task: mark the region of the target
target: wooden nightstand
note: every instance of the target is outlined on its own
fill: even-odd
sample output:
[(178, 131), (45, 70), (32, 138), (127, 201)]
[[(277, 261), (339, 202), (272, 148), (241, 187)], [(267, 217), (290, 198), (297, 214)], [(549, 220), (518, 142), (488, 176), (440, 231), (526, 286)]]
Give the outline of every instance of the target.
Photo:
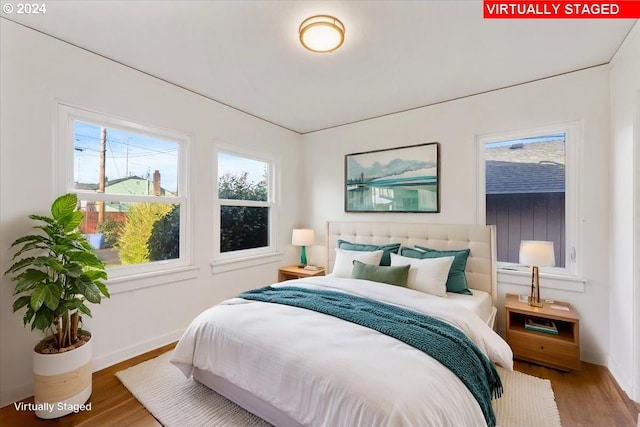
[[(505, 306), (506, 340), (511, 347), (515, 358), (566, 371), (579, 369), (580, 363), (579, 317), (569, 304), (560, 302), (546, 303), (543, 308), (531, 307), (525, 302), (519, 302), (518, 295), (506, 294)], [(525, 322), (529, 318), (535, 321), (554, 321), (558, 331), (558, 335), (526, 329)], [(568, 310), (553, 309), (551, 306), (566, 306)]]
[(278, 270), (278, 281), (280, 282), (288, 280), (297, 279), (306, 277), (317, 276), (325, 276), (325, 271), (323, 267), (318, 270), (307, 270), (297, 266), (289, 266), (287, 267), (283, 267)]

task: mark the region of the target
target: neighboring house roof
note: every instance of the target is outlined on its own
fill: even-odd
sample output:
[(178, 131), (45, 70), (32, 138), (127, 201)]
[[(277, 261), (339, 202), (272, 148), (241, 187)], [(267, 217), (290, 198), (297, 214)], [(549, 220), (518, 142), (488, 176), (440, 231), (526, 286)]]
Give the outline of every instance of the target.
[(564, 141), (558, 140), (524, 144), (516, 144), (485, 149), (486, 194), (542, 193), (555, 192), (565, 192), (565, 160)]
[(565, 192), (565, 169), (564, 165), (549, 162), (531, 163), (522, 163), (498, 161), (486, 161), (486, 194), (540, 193), (557, 192)]
[(98, 189), (98, 184), (83, 183), (75, 182), (74, 185), (74, 189), (79, 190), (90, 190), (94, 191)]
[(147, 181), (145, 178), (134, 175), (132, 175), (124, 178), (120, 178), (112, 180), (108, 180), (105, 186), (105, 188), (119, 183), (124, 182), (131, 180), (142, 180)]
[[(107, 181), (105, 185), (105, 193), (114, 193), (114, 190), (120, 194), (147, 194), (153, 190), (153, 182), (145, 178), (133, 175), (131, 176)], [(74, 189), (81, 190), (86, 190), (97, 191), (98, 187), (98, 184), (90, 183), (82, 183), (76, 182), (74, 185)], [(174, 193), (169, 191), (162, 187), (160, 187), (162, 195), (173, 195)], [(128, 187), (127, 184), (143, 184), (142, 186), (138, 185)]]

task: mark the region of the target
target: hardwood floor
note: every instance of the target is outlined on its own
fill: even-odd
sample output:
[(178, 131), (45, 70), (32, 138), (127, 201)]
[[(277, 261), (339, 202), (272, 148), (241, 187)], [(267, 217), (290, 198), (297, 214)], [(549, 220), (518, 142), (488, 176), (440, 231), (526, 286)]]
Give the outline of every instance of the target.
[[(640, 406), (627, 398), (612, 377), (606, 368), (582, 362), (581, 370), (566, 373), (516, 360), (515, 369), (521, 372), (551, 380), (563, 427), (637, 427), (637, 419)], [(39, 420), (31, 411), (17, 411), (13, 404), (0, 409), (0, 426), (32, 427), (45, 426), (65, 427), (74, 426), (85, 427), (118, 426), (155, 427), (161, 425), (127, 390), (115, 376), (116, 372), (157, 356), (173, 348), (176, 344), (171, 344), (97, 372), (93, 376), (93, 393), (90, 401), (92, 405), (92, 410), (69, 415), (55, 420)], [(34, 402), (31, 397), (23, 402)]]
[(640, 409), (640, 405), (630, 400), (620, 388), (607, 369), (601, 366), (582, 362), (580, 371), (564, 372), (520, 361), (515, 361), (515, 370), (538, 377), (549, 379), (551, 382), (563, 427), (637, 427), (638, 413)]

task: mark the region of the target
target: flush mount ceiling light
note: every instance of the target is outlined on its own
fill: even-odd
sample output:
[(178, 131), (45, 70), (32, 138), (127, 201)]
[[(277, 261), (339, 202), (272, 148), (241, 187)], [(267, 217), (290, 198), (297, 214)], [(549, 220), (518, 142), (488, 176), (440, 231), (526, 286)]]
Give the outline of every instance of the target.
[(308, 18), (301, 23), (299, 30), (299, 36), (301, 44), (307, 49), (313, 52), (320, 53), (332, 52), (341, 46), (344, 41), (345, 28), (341, 21), (334, 17), (327, 15), (317, 15)]

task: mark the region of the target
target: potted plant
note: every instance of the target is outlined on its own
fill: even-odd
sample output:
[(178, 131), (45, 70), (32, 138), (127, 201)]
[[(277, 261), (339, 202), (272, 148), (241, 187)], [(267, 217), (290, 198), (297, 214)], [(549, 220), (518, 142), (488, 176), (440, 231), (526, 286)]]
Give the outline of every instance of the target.
[(51, 217), (30, 214), (29, 218), (40, 222), (33, 227), (39, 230), (39, 234), (31, 234), (18, 238), (10, 248), (19, 248), (11, 260), (15, 263), (3, 274), (10, 276), (15, 285), (14, 295), (19, 297), (13, 303), (13, 312), (26, 308), (23, 320), (24, 324), (45, 332), (45, 338), (37, 344), (34, 350), (34, 409), (39, 418), (56, 418), (81, 409), (91, 395), (91, 374), (92, 344), (91, 335), (88, 331), (80, 329), (82, 314), (92, 316), (85, 302), (100, 303), (103, 297), (110, 297), (104, 281), (107, 277), (104, 264), (78, 229), (84, 214), (78, 210), (78, 200), (76, 194), (66, 194), (56, 199), (51, 206)]

